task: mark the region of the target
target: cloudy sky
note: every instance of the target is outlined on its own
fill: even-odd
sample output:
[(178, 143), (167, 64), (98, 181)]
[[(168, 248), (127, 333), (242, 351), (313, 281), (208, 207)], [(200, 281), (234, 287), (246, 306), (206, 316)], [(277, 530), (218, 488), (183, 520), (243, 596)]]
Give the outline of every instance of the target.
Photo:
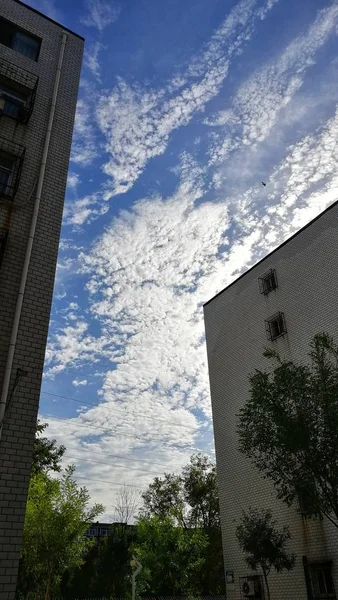
[(40, 409), (42, 419), (50, 422), (49, 433), (67, 446), (66, 460), (76, 464), (79, 483), (86, 484), (94, 499), (105, 503), (107, 518), (115, 519), (116, 493), (123, 483), (137, 494), (157, 475), (181, 469), (194, 451), (214, 452), (202, 308), (202, 304), (338, 198), (337, 151), (338, 3), (331, 0), (121, 0), (79, 0), (70, 7), (68, 0), (31, 0), (31, 4), (87, 38), (77, 113)]

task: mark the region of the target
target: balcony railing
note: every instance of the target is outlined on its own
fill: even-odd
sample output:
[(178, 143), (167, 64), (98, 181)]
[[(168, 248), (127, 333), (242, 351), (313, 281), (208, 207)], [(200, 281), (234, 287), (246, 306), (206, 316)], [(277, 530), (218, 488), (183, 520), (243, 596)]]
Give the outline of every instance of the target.
[(33, 110), (38, 82), (38, 76), (27, 71), (1, 58), (0, 61), (0, 115), (2, 114), (15, 119), (23, 123), (27, 123)]
[(17, 144), (10, 140), (0, 137), (0, 199), (12, 201), (14, 198), (17, 191), (20, 179), (23, 162), (24, 161), (25, 149), (23, 146)]
[(0, 269), (1, 267), (1, 266), (5, 250), (8, 236), (8, 231), (6, 230), (0, 229)]

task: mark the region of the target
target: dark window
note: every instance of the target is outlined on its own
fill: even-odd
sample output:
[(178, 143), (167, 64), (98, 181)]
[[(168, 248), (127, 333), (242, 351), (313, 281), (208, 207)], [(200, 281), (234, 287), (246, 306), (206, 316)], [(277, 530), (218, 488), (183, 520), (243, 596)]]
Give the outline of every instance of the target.
[(18, 188), (25, 151), (25, 148), (5, 138), (0, 138), (0, 200), (4, 199), (12, 201), (14, 198)]
[(269, 294), (272, 291), (278, 287), (277, 277), (275, 269), (271, 269), (265, 273), (259, 278), (259, 282), (260, 292), (265, 295)]
[(41, 44), (41, 39), (22, 29), (13, 23), (0, 17), (0, 43), (37, 62)]
[(0, 195), (5, 195), (9, 194), (10, 187), (11, 187), (14, 170), (15, 159), (9, 155), (4, 154), (0, 154)]
[(282, 312), (279, 312), (274, 315), (265, 321), (267, 336), (269, 340), (274, 340), (279, 337), (283, 335), (287, 332), (286, 327), (284, 315)]
[(103, 536), (108, 536), (109, 532), (109, 528), (107, 527), (101, 527), (100, 530), (100, 535)]
[(0, 268), (1, 266), (4, 254), (7, 241), (8, 233), (8, 231), (6, 230), (0, 230)]
[(336, 598), (333, 582), (331, 568), (331, 563), (319, 563), (315, 564), (309, 564), (313, 597), (315, 600), (334, 599)]
[(5, 60), (0, 58), (0, 113), (20, 121), (26, 124), (33, 109), (38, 81), (38, 77), (31, 73)]

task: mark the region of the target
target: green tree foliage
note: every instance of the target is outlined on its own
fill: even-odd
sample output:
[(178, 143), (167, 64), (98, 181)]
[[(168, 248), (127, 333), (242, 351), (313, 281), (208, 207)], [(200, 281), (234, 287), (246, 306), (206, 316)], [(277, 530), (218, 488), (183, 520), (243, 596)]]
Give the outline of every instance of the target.
[(216, 464), (207, 456), (199, 454), (191, 457), (190, 462), (182, 471), (183, 492), (184, 500), (190, 508), (189, 521), (190, 526), (206, 529), (219, 528), (220, 526), (218, 489), (216, 469)]
[(114, 523), (111, 527), (110, 535), (101, 542), (99, 546), (98, 556), (95, 567), (95, 576), (93, 584), (93, 591), (97, 595), (106, 597), (111, 596), (115, 598), (124, 598), (129, 596), (131, 588), (131, 574), (130, 561), (132, 557), (132, 545), (136, 542), (137, 530), (136, 525), (128, 525), (124, 523)]
[(171, 514), (176, 518), (178, 523), (184, 527), (200, 527), (205, 529), (219, 527), (219, 501), (216, 471), (216, 465), (208, 457), (201, 454), (191, 456), (190, 463), (183, 468), (181, 475), (165, 474), (162, 479), (157, 477), (149, 486), (147, 491), (141, 495), (144, 503), (143, 512), (145, 516), (155, 515), (159, 517), (165, 517)]
[(176, 524), (186, 529), (201, 529), (207, 537), (208, 543), (204, 552), (204, 566), (198, 575), (197, 580), (200, 594), (223, 594), (225, 589), (222, 543), (220, 527), (219, 500), (216, 470), (216, 464), (207, 456), (198, 454), (191, 456), (190, 462), (182, 470), (181, 474), (165, 474), (163, 478), (155, 478), (146, 491), (142, 496), (144, 504), (142, 511), (143, 516), (156, 516), (160, 518), (174, 517)]
[(56, 441), (41, 436), (49, 424), (38, 421), (33, 451), (33, 457), (31, 471), (32, 475), (39, 473), (47, 473), (51, 471), (60, 472), (61, 468), (60, 462), (66, 450), (65, 445), (57, 446)]
[(142, 497), (144, 504), (142, 512), (144, 516), (150, 516), (154, 515), (160, 518), (164, 518), (173, 513), (182, 524), (185, 525), (184, 518), (184, 509), (183, 480), (181, 476), (173, 474), (165, 474), (163, 478), (155, 477), (153, 481), (142, 495)]
[(252, 570), (257, 570), (261, 568), (263, 574), (267, 592), (268, 600), (270, 600), (270, 592), (268, 584), (268, 575), (273, 567), (278, 573), (286, 570), (290, 570), (294, 567), (296, 558), (294, 554), (289, 554), (286, 550), (286, 544), (290, 537), (288, 526), (278, 529), (276, 520), (274, 520), (270, 511), (259, 511), (250, 508), (248, 512), (244, 512), (240, 524), (236, 529), (236, 534), (239, 544), (245, 555), (245, 559), (247, 563)]
[(90, 498), (86, 488), (79, 488), (73, 478), (74, 467), (68, 467), (59, 479), (51, 479), (45, 474), (40, 472), (31, 477), (25, 519), (21, 562), (19, 576), (19, 589), (24, 600), (49, 600), (52, 594), (57, 595), (61, 578), (67, 570), (71, 572), (82, 564), (84, 554), (92, 543), (84, 535), (89, 525), (95, 517), (103, 511), (103, 506), (95, 505), (92, 509), (88, 508)]
[(298, 496), (306, 500), (306, 509), (309, 514), (323, 514), (338, 528), (338, 348), (330, 335), (324, 333), (316, 335), (311, 343), (310, 365), (298, 365), (291, 361), (282, 360), (275, 352), (269, 351), (264, 352), (266, 357), (277, 361), (277, 366), (271, 373), (257, 371), (250, 377), (251, 389), (250, 398), (240, 413), (239, 429), (240, 449), (258, 468), (265, 478), (271, 479), (275, 486), (279, 498), (291, 505)]
[(143, 567), (141, 574), (145, 591), (150, 595), (177, 595), (196, 594), (200, 593), (199, 582), (199, 574), (205, 563), (205, 552), (208, 542), (206, 535), (201, 530), (189, 529), (176, 525), (175, 519), (171, 516), (162, 517), (152, 516), (139, 519), (137, 530), (137, 542), (134, 551)]

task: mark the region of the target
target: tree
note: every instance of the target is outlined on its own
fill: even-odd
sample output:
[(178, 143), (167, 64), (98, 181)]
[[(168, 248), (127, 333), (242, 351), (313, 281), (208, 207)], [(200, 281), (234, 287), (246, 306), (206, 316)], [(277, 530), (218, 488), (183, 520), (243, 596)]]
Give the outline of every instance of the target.
[(240, 412), (238, 431), (241, 451), (256, 465), (265, 478), (269, 478), (276, 488), (278, 497), (290, 505), (298, 498), (306, 500), (306, 511), (309, 515), (322, 514), (338, 528), (338, 348), (330, 335), (323, 333), (315, 336), (310, 345), (310, 365), (297, 365), (293, 362), (281, 359), (275, 351), (267, 350), (263, 355), (278, 362), (276, 368), (270, 373), (257, 371), (250, 377), (251, 391), (249, 400)]
[(285, 548), (287, 542), (291, 537), (288, 527), (284, 526), (280, 531), (277, 527), (277, 522), (274, 520), (270, 511), (259, 511), (250, 508), (248, 512), (244, 512), (240, 524), (236, 529), (236, 536), (240, 546), (246, 556), (245, 559), (247, 563), (252, 570), (256, 570), (260, 567), (262, 571), (267, 592), (268, 600), (270, 600), (270, 592), (268, 582), (268, 575), (273, 567), (278, 573), (286, 570), (290, 570), (294, 567), (296, 558), (294, 554), (288, 554)]
[(155, 477), (153, 481), (149, 486), (146, 492), (142, 494), (144, 505), (141, 513), (145, 516), (156, 516), (162, 518), (174, 513), (176, 517), (181, 524), (185, 525), (184, 518), (184, 506), (183, 481), (181, 476), (173, 474), (164, 474), (163, 479)]
[(128, 524), (135, 516), (137, 505), (138, 496), (136, 492), (132, 489), (122, 486), (117, 493), (115, 510), (120, 523)]
[(38, 420), (33, 451), (33, 457), (31, 471), (32, 475), (39, 473), (48, 473), (49, 471), (60, 472), (61, 468), (60, 462), (64, 454), (66, 449), (64, 445), (57, 446), (56, 440), (51, 440), (45, 437), (41, 437), (41, 433), (48, 427), (48, 423), (42, 423)]
[(165, 474), (163, 479), (156, 477), (142, 497), (144, 503), (143, 512), (145, 516), (155, 515), (160, 517), (164, 517), (170, 514), (175, 516), (178, 523), (184, 527), (219, 528), (219, 498), (215, 463), (207, 456), (200, 454), (191, 456), (189, 464), (184, 467), (181, 475), (171, 474)]
[(37, 473), (31, 477), (25, 519), (21, 560), (19, 578), (19, 588), (25, 600), (49, 600), (52, 594), (56, 594), (63, 574), (67, 571), (71, 572), (82, 564), (84, 554), (92, 543), (85, 535), (88, 526), (96, 516), (103, 511), (102, 505), (96, 505), (89, 510), (88, 505), (90, 499), (86, 488), (79, 488), (73, 478), (74, 467), (68, 467), (59, 480), (50, 478), (44, 473)]
[(220, 528), (219, 503), (218, 486), (217, 482), (216, 465), (209, 457), (201, 454), (191, 456), (190, 462), (187, 466), (183, 468), (182, 474), (183, 486), (184, 500), (191, 508), (189, 518), (189, 526), (200, 527), (204, 529)]
[[(109, 536), (100, 541), (98, 549), (98, 555), (94, 565), (94, 577), (91, 591), (93, 596), (120, 598), (125, 598), (129, 596), (131, 588), (131, 574), (130, 561), (132, 557), (132, 546), (137, 540), (137, 529), (136, 525), (129, 525), (125, 523), (112, 523)], [(72, 597), (76, 597), (75, 593)]]
[(207, 536), (200, 530), (188, 530), (181, 526), (177, 526), (175, 520), (172, 516), (162, 517), (155, 516), (151, 517), (144, 517), (139, 520), (137, 530), (137, 542), (134, 551), (143, 567), (142, 578), (147, 587), (146, 592), (150, 595), (174, 595), (195, 594), (199, 593), (199, 574), (205, 562), (204, 554), (208, 543)]
[(141, 514), (149, 517), (154, 515), (160, 518), (173, 517), (177, 525), (186, 529), (201, 529), (207, 537), (208, 542), (204, 554), (204, 567), (196, 577), (200, 591), (203, 595), (216, 594), (224, 594), (225, 588), (222, 543), (220, 527), (219, 500), (216, 470), (216, 464), (207, 456), (199, 454), (191, 456), (190, 461), (182, 470), (181, 474), (165, 474), (163, 478), (155, 478), (146, 491), (142, 496), (144, 504)]

